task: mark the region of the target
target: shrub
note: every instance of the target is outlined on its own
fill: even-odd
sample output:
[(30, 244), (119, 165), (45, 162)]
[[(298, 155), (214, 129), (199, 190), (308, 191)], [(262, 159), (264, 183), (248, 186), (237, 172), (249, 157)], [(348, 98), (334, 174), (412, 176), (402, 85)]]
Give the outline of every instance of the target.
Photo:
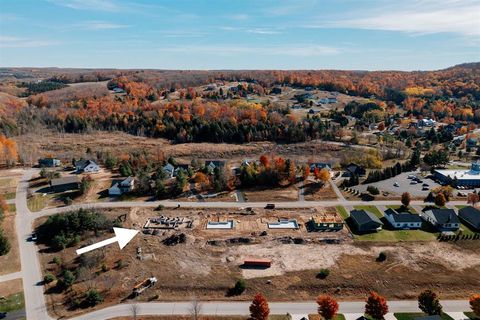
[(230, 291), (230, 294), (233, 295), (241, 295), (246, 289), (246, 284), (244, 280), (242, 279), (238, 279), (240, 280), (237, 280), (234, 286)]
[(9, 241), (5, 235), (3, 234), (3, 230), (0, 229), (0, 256), (6, 255), (10, 250), (11, 246)]
[(63, 263), (62, 262), (60, 258), (56, 256), (53, 258), (53, 263), (54, 263), (59, 266)]
[(53, 275), (49, 273), (47, 273), (44, 277), (44, 282), (47, 283), (47, 284), (52, 282), (56, 280), (56, 277)]
[(85, 303), (87, 306), (92, 307), (98, 304), (103, 302), (103, 296), (95, 289), (91, 289), (87, 291), (85, 298)]
[(102, 272), (106, 272), (110, 269), (105, 265), (107, 264), (102, 264), (101, 268)]
[(378, 188), (374, 186), (368, 186), (367, 189), (368, 192), (373, 195), (377, 195), (381, 193), (380, 192)]
[(58, 284), (59, 287), (64, 290), (69, 288), (72, 286), (76, 279), (74, 275), (71, 271), (67, 270), (65, 270), (62, 275), (62, 278), (59, 279)]
[(321, 269), (317, 275), (317, 278), (324, 279), (328, 277), (330, 273), (330, 270), (325, 268), (323, 269)]
[(65, 205), (69, 206), (70, 205), (74, 202), (73, 201), (70, 197), (65, 197), (63, 201)]

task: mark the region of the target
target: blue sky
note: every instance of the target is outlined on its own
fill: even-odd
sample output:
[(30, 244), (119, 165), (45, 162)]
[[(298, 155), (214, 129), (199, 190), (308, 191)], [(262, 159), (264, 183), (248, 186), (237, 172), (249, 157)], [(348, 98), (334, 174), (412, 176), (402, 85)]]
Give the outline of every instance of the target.
[(123, 68), (200, 69), (345, 69), (368, 70), (426, 70), (439, 69), (465, 62), (480, 61), (480, 0), (228, 0), (18, 0), (0, 0), (0, 66)]

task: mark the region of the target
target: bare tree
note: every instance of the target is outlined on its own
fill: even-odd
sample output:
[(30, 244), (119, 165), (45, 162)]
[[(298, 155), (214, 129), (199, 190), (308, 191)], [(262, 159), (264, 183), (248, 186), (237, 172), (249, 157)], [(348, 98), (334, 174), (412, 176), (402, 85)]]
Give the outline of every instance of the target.
[(137, 317), (139, 313), (139, 305), (135, 303), (130, 306), (131, 314), (132, 314), (132, 318), (133, 320), (137, 320)]
[(191, 317), (192, 320), (198, 320), (201, 312), (202, 306), (200, 302), (198, 300), (196, 296), (194, 296), (191, 301), (190, 313)]

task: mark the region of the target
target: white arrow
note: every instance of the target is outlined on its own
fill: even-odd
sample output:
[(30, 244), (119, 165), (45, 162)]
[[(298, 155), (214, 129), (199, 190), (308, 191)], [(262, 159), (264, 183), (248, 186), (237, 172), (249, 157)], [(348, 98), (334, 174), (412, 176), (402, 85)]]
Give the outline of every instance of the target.
[(110, 238), (88, 246), (84, 247), (80, 249), (76, 250), (78, 256), (79, 255), (99, 248), (113, 243), (118, 242), (120, 249), (123, 249), (133, 238), (139, 231), (131, 229), (119, 228), (114, 227), (113, 229), (115, 234), (115, 237)]

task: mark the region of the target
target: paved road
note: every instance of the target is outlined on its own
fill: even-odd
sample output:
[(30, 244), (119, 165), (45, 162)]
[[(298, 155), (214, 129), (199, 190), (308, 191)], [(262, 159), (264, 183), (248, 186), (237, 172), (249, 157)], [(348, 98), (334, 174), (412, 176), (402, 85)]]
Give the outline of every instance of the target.
[(37, 254), (37, 248), (34, 243), (28, 240), (32, 232), (33, 220), (37, 217), (29, 211), (27, 204), (27, 198), (28, 182), (36, 170), (32, 169), (26, 172), (18, 183), (16, 197), (16, 229), (19, 245), (20, 257), (26, 308), (27, 320), (46, 320), (51, 319), (46, 310), (45, 297), (43, 293), (43, 285), (41, 285), (42, 277), (39, 261)]
[[(17, 210), (16, 221), (16, 228), (19, 244), (22, 272), (3, 276), (5, 278), (22, 276), (25, 296), (27, 320), (47, 320), (52, 319), (48, 314), (46, 309), (45, 296), (43, 295), (42, 276), (35, 243), (27, 241), (32, 231), (33, 221), (40, 217), (82, 208), (148, 207), (155, 207), (161, 204), (167, 207), (177, 207), (179, 203), (182, 207), (193, 207), (202, 208), (207, 207), (220, 208), (244, 207), (246, 203), (209, 202), (187, 202), (165, 201), (143, 202), (130, 201), (124, 202), (108, 202), (85, 204), (44, 210), (38, 213), (31, 213), (27, 206), (27, 198), (28, 182), (36, 169), (29, 169), (19, 181), (15, 202)], [(176, 303), (139, 303), (140, 314), (178, 315), (187, 314), (191, 305), (187, 302), (180, 302)], [(238, 315), (248, 314), (248, 303), (234, 302), (209, 302), (203, 304), (203, 313), (209, 314)], [(346, 208), (367, 203), (360, 201), (348, 201), (344, 199), (328, 201), (280, 202), (275, 205), (280, 208), (291, 208), (344, 205)], [(120, 304), (86, 314), (74, 319), (106, 319), (119, 316), (128, 316), (132, 314), (130, 305)], [(306, 313), (315, 311), (315, 304), (311, 302), (280, 302), (271, 304), (272, 313)], [(392, 312), (418, 311), (416, 301), (393, 301), (389, 303)], [(444, 310), (448, 312), (459, 312), (470, 309), (467, 301), (443, 301)], [(340, 313), (354, 313), (363, 312), (364, 302), (341, 302)], [(367, 204), (382, 206), (400, 203), (399, 201), (372, 201)], [(248, 202), (248, 207), (265, 207), (266, 202)], [(449, 202), (449, 205), (465, 204), (465, 201)], [(411, 205), (424, 205), (422, 201), (413, 201)]]
[[(185, 302), (172, 302), (170, 303), (141, 303), (137, 304), (138, 315), (188, 315), (192, 304)], [(248, 315), (249, 302), (206, 302), (202, 304), (201, 312), (204, 314), (215, 315)], [(269, 303), (270, 309), (272, 314), (284, 314), (289, 313), (300, 314), (316, 313), (316, 302), (277, 302), (275, 303)], [(74, 320), (90, 320), (107, 319), (115, 317), (132, 315), (132, 304), (121, 304), (99, 310), (74, 318)], [(418, 306), (418, 302), (416, 301), (392, 301), (388, 302), (389, 308), (389, 312), (419, 312)], [(462, 301), (446, 300), (441, 302), (445, 312), (462, 312), (469, 309), (468, 301)], [(365, 301), (357, 301), (355, 302), (340, 302), (339, 313), (363, 313)]]
[(3, 282), (12, 280), (22, 278), (23, 275), (21, 271), (20, 272), (16, 272), (8, 274), (2, 275), (0, 275), (0, 282)]

